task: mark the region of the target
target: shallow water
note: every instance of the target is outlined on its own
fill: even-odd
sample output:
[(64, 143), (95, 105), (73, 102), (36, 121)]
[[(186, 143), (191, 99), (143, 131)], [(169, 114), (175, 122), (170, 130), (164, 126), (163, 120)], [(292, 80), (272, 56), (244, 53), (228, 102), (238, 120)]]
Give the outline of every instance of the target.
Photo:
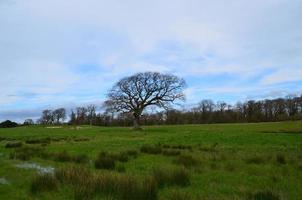
[(51, 166), (43, 167), (35, 163), (24, 163), (20, 164), (17, 164), (16, 166), (17, 168), (28, 169), (34, 169), (38, 171), (38, 173), (44, 174), (47, 173), (53, 174), (55, 169), (52, 167)]

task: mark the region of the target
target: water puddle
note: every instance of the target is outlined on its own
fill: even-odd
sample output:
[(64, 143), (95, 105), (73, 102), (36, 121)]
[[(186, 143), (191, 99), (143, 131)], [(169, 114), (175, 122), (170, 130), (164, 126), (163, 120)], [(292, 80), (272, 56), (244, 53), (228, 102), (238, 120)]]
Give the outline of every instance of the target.
[(55, 170), (54, 168), (49, 166), (45, 167), (43, 167), (35, 163), (23, 163), (21, 164), (17, 164), (16, 166), (17, 168), (28, 169), (34, 169), (38, 171), (38, 173), (42, 174), (51, 173), (49, 174), (54, 174), (54, 170)]
[(0, 184), (2, 184), (6, 185), (11, 184), (4, 178), (0, 177)]

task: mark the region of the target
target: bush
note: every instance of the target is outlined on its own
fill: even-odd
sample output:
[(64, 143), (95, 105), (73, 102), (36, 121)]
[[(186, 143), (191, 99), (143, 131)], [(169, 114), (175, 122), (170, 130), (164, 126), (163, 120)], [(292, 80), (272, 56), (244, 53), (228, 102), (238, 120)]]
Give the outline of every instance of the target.
[(114, 157), (104, 152), (103, 152), (99, 154), (97, 159), (95, 161), (95, 168), (100, 169), (114, 169), (115, 167), (115, 161)]
[(280, 200), (280, 197), (274, 194), (270, 191), (267, 191), (263, 192), (258, 192), (254, 194), (250, 194), (247, 199), (250, 200)]
[(140, 149), (141, 152), (149, 154), (160, 154), (162, 151), (161, 147), (159, 146), (143, 145)]
[(17, 148), (22, 146), (24, 144), (20, 141), (15, 141), (17, 142), (10, 142), (6, 143), (5, 148)]
[(34, 177), (31, 183), (30, 189), (33, 194), (35, 194), (39, 192), (48, 191), (53, 191), (57, 189), (58, 187), (58, 182), (56, 178), (51, 174), (47, 173), (43, 174), (39, 174)]
[(196, 166), (198, 163), (198, 161), (190, 155), (180, 155), (179, 157), (175, 159), (175, 163), (182, 165), (187, 168), (189, 168), (193, 166)]

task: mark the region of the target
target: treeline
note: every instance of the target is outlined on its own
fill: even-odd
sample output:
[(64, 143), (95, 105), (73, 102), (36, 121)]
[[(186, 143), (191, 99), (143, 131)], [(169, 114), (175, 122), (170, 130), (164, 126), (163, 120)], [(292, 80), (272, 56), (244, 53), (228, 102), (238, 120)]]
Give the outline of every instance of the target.
[[(165, 111), (153, 113), (149, 113), (147, 112), (142, 115), (140, 123), (144, 125), (179, 124), (193, 124), (216, 123), (230, 123), (253, 122), (269, 122), (291, 120), (302, 120), (302, 96), (286, 96), (288, 97), (269, 100), (269, 99), (257, 101), (251, 100), (243, 103), (239, 102), (233, 105), (220, 101), (215, 103), (211, 100), (202, 100), (198, 105), (186, 110), (177, 110), (173, 109)], [(70, 112), (71, 113), (68, 119), (68, 124), (75, 125), (82, 125), (113, 126), (133, 126), (133, 119), (131, 114), (117, 114), (109, 111), (97, 112), (97, 106), (93, 105), (82, 107), (78, 107)], [(41, 117), (38, 121), (39, 124), (58, 124), (63, 123), (66, 118), (66, 112), (64, 108), (60, 108), (53, 111), (49, 110), (44, 110)]]

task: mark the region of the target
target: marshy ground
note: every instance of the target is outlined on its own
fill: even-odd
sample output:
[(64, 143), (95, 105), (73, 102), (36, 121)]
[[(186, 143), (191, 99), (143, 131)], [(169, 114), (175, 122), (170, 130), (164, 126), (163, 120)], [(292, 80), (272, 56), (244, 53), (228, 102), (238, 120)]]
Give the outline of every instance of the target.
[(9, 129), (0, 129), (0, 199), (134, 199), (167, 200), (197, 199), (302, 199), (302, 121), (292, 122), (245, 124), (182, 125), (176, 126), (154, 126), (146, 127), (141, 131), (134, 131), (129, 128), (109, 127), (96, 127), (84, 126), (80, 127), (66, 126), (55, 128), (32, 126)]

